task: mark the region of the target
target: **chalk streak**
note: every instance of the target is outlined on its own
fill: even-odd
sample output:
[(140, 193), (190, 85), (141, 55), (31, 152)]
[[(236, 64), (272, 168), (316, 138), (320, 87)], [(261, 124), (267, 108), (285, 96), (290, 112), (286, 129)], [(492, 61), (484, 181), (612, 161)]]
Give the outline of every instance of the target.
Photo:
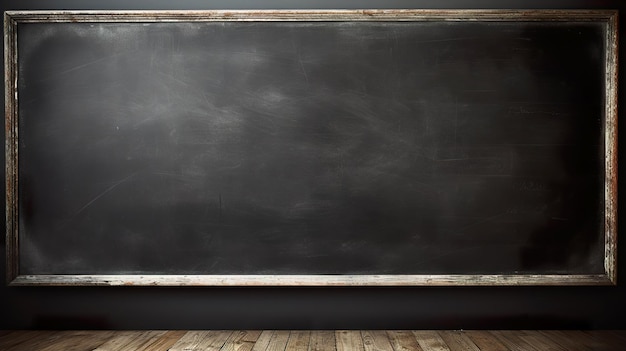
[(74, 216), (78, 215), (89, 207), (95, 202), (114, 189), (118, 186), (125, 182), (129, 180), (137, 174), (135, 172), (127, 177), (113, 184), (113, 185), (106, 189), (91, 200), (88, 202), (75, 213)]
[(305, 69), (301, 58), (299, 54), (298, 56), (298, 60), (302, 71), (304, 75), (305, 79), (308, 85), (309, 82), (308, 77), (308, 76)]
[(115, 54), (104, 57), (75, 66), (65, 70), (57, 73), (59, 75), (63, 75), (83, 68), (112, 58), (125, 54), (125, 52), (120, 52)]

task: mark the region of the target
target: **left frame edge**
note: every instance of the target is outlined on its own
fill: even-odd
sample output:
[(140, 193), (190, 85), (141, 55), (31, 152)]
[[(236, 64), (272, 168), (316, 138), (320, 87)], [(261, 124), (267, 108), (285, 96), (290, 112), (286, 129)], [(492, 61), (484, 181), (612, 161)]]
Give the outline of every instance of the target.
[(4, 41), (4, 61), (5, 115), (5, 167), (6, 205), (5, 209), (6, 227), (6, 283), (9, 284), (17, 278), (19, 273), (18, 245), (17, 190), (17, 87), (17, 45), (17, 23), (11, 11), (6, 11), (4, 15), (3, 29)]

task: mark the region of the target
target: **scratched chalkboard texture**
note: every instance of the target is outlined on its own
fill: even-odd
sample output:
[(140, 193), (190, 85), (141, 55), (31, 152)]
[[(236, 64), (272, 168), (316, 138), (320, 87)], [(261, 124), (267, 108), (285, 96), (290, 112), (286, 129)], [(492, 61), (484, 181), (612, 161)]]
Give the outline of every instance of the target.
[(604, 270), (604, 200), (605, 28), (602, 23), (520, 22), (250, 22), (100, 23), (23, 23), (17, 31), (19, 114), (19, 274), (356, 274), (602, 274)]

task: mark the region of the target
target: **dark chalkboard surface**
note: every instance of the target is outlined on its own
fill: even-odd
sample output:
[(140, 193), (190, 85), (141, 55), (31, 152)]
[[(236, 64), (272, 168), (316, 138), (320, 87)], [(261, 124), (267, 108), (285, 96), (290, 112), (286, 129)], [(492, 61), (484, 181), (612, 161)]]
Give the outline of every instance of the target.
[(358, 277), (419, 275), (596, 277), (605, 277), (612, 213), (606, 196), (615, 196), (607, 171), (612, 162), (611, 115), (611, 25), (614, 13), (587, 14), (597, 20), (529, 20), (503, 15), (501, 20), (395, 20), (391, 15), (367, 22), (359, 12), (319, 22), (302, 13), (296, 20), (212, 20), (152, 21), (73, 15), (78, 22), (35, 20), (26, 13), (16, 14), (14, 31), (16, 98), (14, 102), (16, 155), (15, 236), (18, 277), (85, 275), (94, 277), (115, 275), (302, 276), (341, 276)]

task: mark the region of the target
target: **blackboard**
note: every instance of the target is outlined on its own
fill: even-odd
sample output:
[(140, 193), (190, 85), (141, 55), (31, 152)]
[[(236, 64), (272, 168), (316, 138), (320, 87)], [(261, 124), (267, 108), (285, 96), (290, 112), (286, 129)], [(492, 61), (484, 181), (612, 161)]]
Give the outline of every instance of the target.
[(256, 285), (601, 284), (614, 282), (616, 202), (616, 13), (611, 11), (373, 11), (168, 12), (15, 12), (5, 15), (6, 38), (8, 275), (11, 284)]

